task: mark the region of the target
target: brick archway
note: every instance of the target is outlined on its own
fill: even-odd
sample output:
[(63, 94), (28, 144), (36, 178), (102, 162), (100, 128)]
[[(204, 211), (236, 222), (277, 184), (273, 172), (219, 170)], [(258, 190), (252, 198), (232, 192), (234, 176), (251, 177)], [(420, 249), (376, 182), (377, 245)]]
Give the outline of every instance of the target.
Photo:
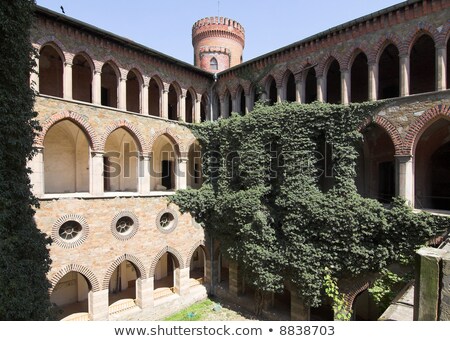
[(140, 259), (133, 255), (128, 254), (124, 254), (115, 260), (109, 267), (107, 271), (103, 280), (102, 286), (102, 290), (106, 290), (108, 289), (110, 280), (113, 273), (116, 268), (124, 261), (128, 261), (134, 265), (138, 273), (138, 278), (145, 279), (147, 278), (147, 273), (146, 275), (145, 267)]
[(200, 246), (205, 254), (206, 261), (208, 261), (210, 260), (210, 256), (209, 252), (206, 247), (205, 242), (205, 240), (201, 240), (197, 242), (191, 247), (191, 248), (187, 256), (186, 261), (185, 267), (190, 267), (190, 263), (193, 255), (195, 251)]
[(151, 153), (153, 151), (153, 147), (155, 142), (158, 138), (162, 136), (166, 136), (171, 142), (172, 143), (174, 148), (177, 155), (177, 156), (181, 156), (185, 155), (188, 151), (184, 145), (185, 144), (182, 144), (180, 139), (177, 134), (172, 131), (171, 128), (165, 128), (155, 132), (150, 140), (148, 149)]
[(151, 264), (149, 272), (149, 277), (154, 277), (155, 270), (157, 264), (160, 259), (166, 252), (171, 254), (177, 261), (179, 265), (180, 268), (184, 268), (184, 264), (183, 259), (180, 253), (175, 249), (169, 246), (166, 246), (160, 251), (158, 253), (154, 258)]
[(77, 113), (70, 111), (65, 111), (60, 113), (53, 115), (41, 124), (42, 129), (36, 137), (34, 142), (37, 147), (44, 148), (44, 140), (47, 133), (54, 125), (64, 120), (69, 120), (80, 128), (85, 134), (93, 151), (97, 151), (101, 150), (101, 144), (99, 140), (95, 131), (89, 123), (85, 117)]
[(54, 275), (52, 277), (50, 281), (51, 287), (49, 290), (49, 294), (51, 295), (57, 283), (67, 274), (71, 272), (77, 272), (83, 275), (87, 281), (89, 286), (91, 290), (95, 292), (100, 290), (100, 286), (97, 278), (91, 270), (85, 266), (76, 264), (69, 264), (61, 269)]
[(445, 118), (450, 118), (450, 106), (446, 105), (438, 105), (434, 107), (429, 109), (425, 112), (418, 118), (414, 122), (409, 128), (406, 134), (404, 141), (404, 145), (402, 149), (402, 155), (414, 155), (417, 142), (420, 137), (429, 125), (437, 120), (442, 117)]
[(130, 123), (126, 120), (121, 120), (115, 122), (107, 127), (101, 139), (101, 150), (105, 150), (106, 142), (111, 133), (120, 128), (124, 129), (131, 134), (135, 141), (140, 152), (149, 154), (149, 149), (142, 134), (134, 125)]
[(364, 121), (362, 125), (358, 128), (360, 132), (370, 124), (375, 124), (382, 128), (386, 132), (390, 138), (394, 146), (395, 155), (402, 155), (403, 147), (403, 140), (400, 134), (395, 126), (388, 120), (381, 116), (377, 115), (374, 117), (370, 117)]

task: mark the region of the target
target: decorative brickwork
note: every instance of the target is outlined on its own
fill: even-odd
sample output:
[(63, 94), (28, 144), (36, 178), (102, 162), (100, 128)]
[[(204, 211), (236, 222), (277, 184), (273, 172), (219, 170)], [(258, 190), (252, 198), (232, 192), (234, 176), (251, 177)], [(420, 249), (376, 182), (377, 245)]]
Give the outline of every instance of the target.
[(115, 122), (107, 127), (101, 139), (101, 146), (102, 146), (101, 150), (104, 151), (107, 139), (111, 133), (120, 128), (124, 129), (132, 135), (135, 141), (140, 152), (145, 153), (143, 154), (148, 154), (150, 151), (141, 132), (131, 123), (127, 120), (121, 120)]
[(154, 277), (156, 266), (161, 257), (167, 252), (171, 254), (175, 259), (176, 265), (176, 267), (184, 268), (185, 264), (181, 255), (179, 252), (170, 246), (166, 246), (161, 250), (157, 253), (152, 262), (149, 272), (149, 278)]
[(67, 274), (71, 272), (77, 272), (83, 275), (87, 281), (88, 285), (91, 290), (95, 292), (100, 290), (100, 286), (98, 281), (95, 275), (90, 269), (85, 266), (76, 264), (69, 264), (61, 269), (54, 275), (50, 278), (51, 287), (49, 291), (50, 296), (58, 282)]
[(205, 254), (206, 261), (210, 261), (210, 255), (208, 250), (206, 247), (205, 240), (200, 240), (192, 246), (191, 250), (190, 250), (186, 259), (186, 262), (185, 267), (190, 267), (191, 260), (193, 255), (195, 251), (200, 246)]
[(359, 130), (361, 131), (369, 125), (373, 123), (381, 127), (389, 136), (394, 146), (395, 155), (401, 155), (403, 148), (403, 140), (398, 131), (396, 127), (387, 119), (382, 116), (377, 115), (373, 118), (369, 118), (360, 126)]
[[(139, 226), (139, 222), (138, 218), (134, 213), (127, 211), (122, 211), (115, 216), (111, 223), (111, 231), (114, 236), (115, 237), (119, 240), (126, 240), (130, 239), (137, 233)], [(117, 224), (121, 218), (127, 218), (127, 217), (133, 220), (133, 226), (129, 226), (129, 230), (124, 233), (120, 233), (117, 229)]]
[[(66, 249), (75, 248), (81, 245), (87, 238), (89, 234), (89, 225), (84, 217), (76, 214), (69, 214), (61, 217), (53, 224), (52, 231), (51, 236), (52, 234), (52, 240), (59, 246)], [(61, 227), (64, 223), (71, 222), (69, 221), (73, 221), (81, 225), (82, 230), (78, 232), (78, 236), (72, 240), (65, 240), (60, 237), (59, 231)]]
[(440, 118), (444, 118), (449, 119), (450, 115), (450, 106), (446, 105), (438, 105), (428, 110), (421, 115), (410, 127), (405, 137), (404, 141), (404, 145), (402, 151), (402, 155), (414, 155), (414, 150), (418, 140), (423, 132), (431, 124)]
[(166, 127), (168, 128), (162, 129), (154, 133), (150, 140), (149, 145), (149, 151), (153, 151), (153, 146), (157, 138), (164, 135), (165, 136), (171, 141), (175, 150), (175, 152), (178, 156), (182, 156), (186, 154), (187, 152), (186, 146), (185, 146), (181, 143), (180, 139), (176, 133), (172, 131), (171, 127)]
[(41, 124), (42, 129), (39, 133), (35, 138), (35, 146), (43, 148), (45, 136), (50, 128), (57, 123), (64, 120), (69, 120), (78, 126), (85, 133), (88, 140), (93, 151), (97, 151), (102, 150), (101, 144), (98, 138), (96, 133), (85, 117), (77, 113), (70, 111), (65, 111), (53, 115), (42, 123)]
[(102, 290), (107, 290), (109, 286), (110, 279), (112, 275), (115, 270), (122, 262), (127, 261), (128, 261), (133, 264), (136, 270), (138, 278), (145, 279), (147, 278), (147, 272), (146, 274), (145, 268), (141, 260), (139, 259), (133, 255), (127, 254), (125, 254), (115, 260), (109, 267), (104, 278), (102, 286)]

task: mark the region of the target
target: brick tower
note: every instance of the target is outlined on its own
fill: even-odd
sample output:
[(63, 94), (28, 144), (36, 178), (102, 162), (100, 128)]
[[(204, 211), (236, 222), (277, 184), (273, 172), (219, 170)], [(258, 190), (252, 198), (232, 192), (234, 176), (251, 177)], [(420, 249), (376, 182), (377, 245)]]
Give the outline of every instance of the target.
[(222, 17), (209, 17), (197, 21), (193, 26), (192, 31), (192, 42), (194, 49), (194, 62), (195, 66), (214, 73), (224, 70), (239, 64), (242, 62), (242, 56), (245, 43), (245, 34), (244, 29), (237, 21)]

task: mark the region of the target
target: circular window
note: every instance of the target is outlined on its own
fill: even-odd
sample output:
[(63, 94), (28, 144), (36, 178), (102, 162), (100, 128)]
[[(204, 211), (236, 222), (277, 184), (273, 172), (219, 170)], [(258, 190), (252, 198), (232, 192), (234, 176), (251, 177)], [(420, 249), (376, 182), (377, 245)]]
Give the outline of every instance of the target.
[(89, 227), (84, 217), (77, 215), (67, 215), (58, 219), (54, 224), (52, 230), (52, 238), (55, 243), (61, 247), (66, 248), (73, 248), (78, 246), (82, 244), (86, 239), (89, 231)]
[(121, 212), (115, 216), (111, 224), (111, 232), (117, 239), (122, 240), (127, 240), (131, 238), (136, 234), (138, 227), (138, 218), (134, 214), (130, 212), (125, 211)]
[(166, 210), (161, 211), (158, 215), (156, 219), (156, 224), (159, 229), (164, 233), (168, 233), (174, 230), (176, 227), (178, 221), (176, 212), (170, 209), (166, 209)]
[(81, 224), (75, 221), (68, 221), (64, 223), (63, 223), (59, 229), (58, 233), (61, 238), (67, 241), (74, 240), (78, 237), (79, 237), (82, 231), (82, 227)]
[(129, 233), (132, 229), (134, 224), (134, 222), (130, 217), (126, 216), (121, 218), (120, 218), (116, 224), (116, 231), (121, 234), (125, 234)]

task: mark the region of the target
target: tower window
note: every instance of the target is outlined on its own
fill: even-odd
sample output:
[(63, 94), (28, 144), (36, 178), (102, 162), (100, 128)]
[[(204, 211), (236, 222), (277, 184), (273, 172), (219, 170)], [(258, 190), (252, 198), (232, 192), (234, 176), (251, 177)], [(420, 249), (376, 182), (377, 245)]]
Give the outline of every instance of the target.
[(213, 57), (210, 61), (210, 69), (213, 70), (218, 70), (218, 64), (217, 59)]

